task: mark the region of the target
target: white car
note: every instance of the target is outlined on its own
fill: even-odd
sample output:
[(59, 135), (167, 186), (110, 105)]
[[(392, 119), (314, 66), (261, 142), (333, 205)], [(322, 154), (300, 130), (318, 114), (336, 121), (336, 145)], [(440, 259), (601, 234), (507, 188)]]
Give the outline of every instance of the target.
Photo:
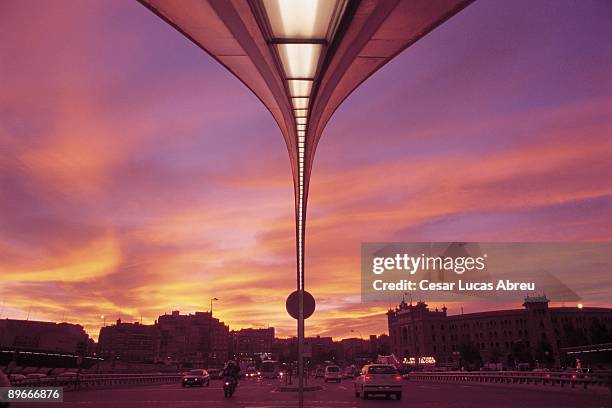
[(341, 370), (339, 366), (334, 365), (330, 365), (325, 367), (324, 378), (324, 382), (334, 381), (341, 382)]
[(400, 400), (402, 396), (402, 377), (394, 366), (382, 364), (371, 364), (363, 367), (354, 383), (355, 389), (355, 396), (367, 399), (369, 395), (380, 394), (384, 394), (387, 398), (394, 394), (397, 400)]

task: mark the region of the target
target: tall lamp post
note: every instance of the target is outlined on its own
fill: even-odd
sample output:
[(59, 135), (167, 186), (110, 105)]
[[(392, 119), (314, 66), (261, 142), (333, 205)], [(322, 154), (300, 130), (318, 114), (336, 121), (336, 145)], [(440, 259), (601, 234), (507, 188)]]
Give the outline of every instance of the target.
[(355, 333), (359, 334), (361, 340), (363, 340), (363, 336), (361, 332), (360, 331), (355, 329), (351, 329), (351, 333)]
[(213, 307), (213, 301), (219, 301), (219, 299), (215, 297), (214, 297), (210, 299), (210, 311), (211, 317), (212, 319)]
[[(355, 329), (351, 329), (351, 333), (355, 333), (359, 334), (360, 340), (364, 341), (363, 340), (363, 336), (359, 330)], [(356, 352), (354, 348), (353, 353), (353, 362), (355, 362), (355, 358)], [(360, 343), (360, 351), (362, 345)]]
[(210, 311), (209, 332), (209, 349), (207, 355), (207, 368), (210, 368), (210, 359), (213, 352), (213, 338), (212, 334), (213, 318), (213, 302), (215, 301), (219, 301), (219, 299), (215, 297), (214, 297), (210, 299)]

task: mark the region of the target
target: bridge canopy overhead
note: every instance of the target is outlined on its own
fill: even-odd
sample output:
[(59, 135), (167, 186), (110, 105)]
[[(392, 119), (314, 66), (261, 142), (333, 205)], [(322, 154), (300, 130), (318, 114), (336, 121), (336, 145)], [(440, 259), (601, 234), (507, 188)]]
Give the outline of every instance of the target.
[[(298, 206), (301, 180), (304, 203), (308, 193), (308, 182), (317, 143), (332, 114), (347, 96), (362, 82), (400, 52), (469, 4), (471, 0), (205, 0), (140, 0), (140, 2), (179, 31), (222, 64), (245, 84), (258, 97), (271, 113), (283, 134), (290, 156), (295, 188), (296, 202)], [(300, 177), (300, 150), (304, 153), (303, 178)]]
[(289, 152), (294, 184), (296, 234), (298, 314), (297, 325), (298, 345), (299, 401), (303, 406), (304, 297), (304, 261), (306, 212), (309, 182), (316, 147), (323, 131), (333, 113), (347, 96), (368, 77), (404, 49), (468, 5), (472, 0), (180, 0), (139, 0), (147, 7), (222, 64), (247, 86), (269, 110), (280, 128)]

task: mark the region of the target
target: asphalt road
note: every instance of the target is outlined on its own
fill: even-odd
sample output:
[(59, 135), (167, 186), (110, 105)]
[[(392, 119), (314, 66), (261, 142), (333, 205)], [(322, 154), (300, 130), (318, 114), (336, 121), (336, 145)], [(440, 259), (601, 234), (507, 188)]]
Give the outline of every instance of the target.
[[(402, 401), (386, 400), (382, 397), (367, 400), (357, 399), (354, 395), (352, 380), (346, 380), (339, 384), (323, 384), (321, 380), (310, 380), (308, 384), (322, 384), (324, 390), (305, 393), (305, 407), (331, 408), (415, 406), (421, 408), (459, 408), (482, 407), (507, 408), (612, 408), (612, 394), (552, 391), (544, 391), (533, 389), (404, 381), (404, 395)], [(240, 407), (263, 408), (297, 407), (297, 392), (277, 392), (278, 380), (242, 380), (235, 395), (229, 399), (224, 398), (220, 381), (212, 381), (210, 387), (196, 388), (182, 388), (180, 384), (170, 384), (140, 387), (72, 392), (64, 393), (64, 404), (22, 403), (13, 405), (17, 407), (50, 408), (66, 407), (75, 408), (193, 408), (197, 407), (224, 408)]]

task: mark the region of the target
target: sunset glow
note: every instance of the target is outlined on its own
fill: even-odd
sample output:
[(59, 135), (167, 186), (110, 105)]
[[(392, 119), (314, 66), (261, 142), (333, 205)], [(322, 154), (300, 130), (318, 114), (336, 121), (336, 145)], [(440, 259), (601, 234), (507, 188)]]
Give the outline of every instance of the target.
[[(285, 312), (284, 300), (295, 287), (295, 248), (294, 197), (287, 149), (272, 117), (256, 97), (224, 68), (136, 2), (65, 1), (61, 2), (6, 1), (0, 5), (0, 273), (0, 318), (79, 322), (96, 338), (103, 319), (150, 322), (174, 309), (185, 313), (209, 309), (209, 298), (218, 297), (213, 313), (233, 328), (274, 326), (279, 337), (295, 335), (295, 323)], [(360, 242), (369, 241), (612, 241), (612, 75), (612, 27), (606, 13), (569, 2), (550, 14), (551, 4), (477, 2), (403, 53), (368, 80), (336, 111), (319, 144), (310, 186), (306, 238), (306, 288), (317, 299), (317, 309), (306, 325), (307, 335), (350, 337), (355, 329), (369, 335), (388, 330), (384, 312), (393, 305), (360, 303)], [(568, 284), (591, 306), (612, 306), (602, 288), (612, 285), (610, 275), (595, 283), (578, 277)], [(519, 300), (511, 304), (446, 304), (451, 312), (520, 306)], [(311, 83), (303, 80), (292, 85), (295, 96), (310, 94)], [(294, 99), (297, 108), (307, 108), (306, 99)], [(303, 54), (308, 61), (318, 50)]]

